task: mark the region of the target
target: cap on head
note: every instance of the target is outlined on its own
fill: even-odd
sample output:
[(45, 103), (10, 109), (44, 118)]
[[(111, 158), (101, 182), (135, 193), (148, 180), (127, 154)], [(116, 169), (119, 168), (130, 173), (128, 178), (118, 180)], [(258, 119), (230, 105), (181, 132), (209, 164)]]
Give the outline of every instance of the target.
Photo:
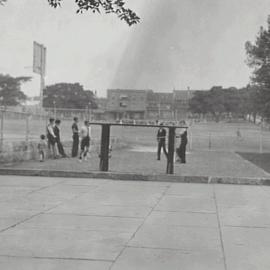
[(74, 117), (73, 119), (76, 123), (78, 121), (78, 117)]
[(86, 125), (90, 124), (89, 123), (89, 121), (85, 120), (84, 123)]
[(56, 119), (55, 123), (58, 124), (62, 123), (61, 122), (61, 120), (60, 119)]
[(56, 120), (54, 118), (50, 118), (49, 121), (51, 123), (52, 123)]

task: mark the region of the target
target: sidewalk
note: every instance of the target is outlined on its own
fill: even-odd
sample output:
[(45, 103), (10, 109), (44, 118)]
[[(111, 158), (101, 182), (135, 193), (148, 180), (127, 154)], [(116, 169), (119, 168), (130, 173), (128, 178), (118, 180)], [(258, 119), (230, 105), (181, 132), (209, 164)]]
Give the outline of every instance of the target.
[(0, 269), (11, 270), (50, 270), (54, 269), (101, 270), (198, 270), (268, 270), (270, 266), (270, 187), (258, 186), (166, 183), (118, 181), (90, 179), (74, 179), (1, 176), (0, 181)]
[[(195, 151), (193, 152), (187, 153), (187, 164), (183, 164), (175, 163), (174, 174), (180, 176), (189, 176), (234, 177), (262, 178), (270, 176), (270, 174), (246, 160), (245, 160), (237, 154), (232, 152), (200, 151)], [(137, 174), (166, 174), (166, 159), (164, 155), (161, 157), (161, 161), (157, 161), (156, 158), (155, 148), (144, 147), (146, 148), (135, 148), (130, 150), (126, 149), (112, 152), (112, 157), (109, 161), (109, 172), (127, 172)], [(86, 161), (79, 163), (78, 159), (74, 158), (69, 158), (53, 160), (47, 160), (41, 164), (39, 161), (32, 161), (15, 164), (4, 165), (0, 166), (3, 168), (30, 169), (73, 171), (84, 172), (95, 171), (99, 171), (99, 159), (97, 153), (92, 153), (90, 158)]]

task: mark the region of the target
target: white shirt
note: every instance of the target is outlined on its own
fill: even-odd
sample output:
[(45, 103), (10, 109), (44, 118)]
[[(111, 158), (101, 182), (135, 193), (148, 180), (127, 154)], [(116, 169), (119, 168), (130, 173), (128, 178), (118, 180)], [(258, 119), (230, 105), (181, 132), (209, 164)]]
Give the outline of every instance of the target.
[(82, 126), (80, 133), (82, 138), (87, 137), (87, 136), (91, 137), (91, 127), (89, 126), (84, 126), (86, 125)]

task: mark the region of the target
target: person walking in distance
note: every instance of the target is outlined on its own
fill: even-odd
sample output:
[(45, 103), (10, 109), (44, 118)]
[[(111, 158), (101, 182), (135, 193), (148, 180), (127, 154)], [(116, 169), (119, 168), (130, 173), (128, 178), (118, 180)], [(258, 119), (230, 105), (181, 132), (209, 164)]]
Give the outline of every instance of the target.
[(46, 128), (47, 134), (48, 144), (48, 148), (52, 157), (55, 158), (56, 158), (56, 150), (55, 145), (56, 141), (56, 137), (54, 133), (54, 123), (55, 119), (54, 118), (50, 118), (49, 121), (49, 123)]
[(78, 153), (79, 141), (79, 135), (78, 122), (78, 118), (76, 117), (74, 117), (74, 121), (72, 127), (73, 136), (72, 139), (73, 137), (72, 152), (72, 157), (77, 157)]
[(79, 157), (79, 161), (81, 162), (83, 157), (85, 161), (86, 159), (87, 161), (87, 154), (89, 150), (90, 142), (91, 129), (90, 126), (89, 121), (84, 121), (84, 127), (83, 125), (80, 131), (81, 139), (81, 149)]
[(188, 141), (187, 136), (187, 132), (186, 130), (180, 135), (181, 139), (181, 140), (179, 148), (176, 149), (176, 152), (179, 158), (177, 161), (181, 163), (186, 163), (186, 146)]
[(54, 133), (56, 137), (56, 142), (59, 154), (63, 157), (67, 157), (67, 156), (64, 150), (63, 146), (61, 142), (60, 135), (60, 124), (61, 122), (58, 118), (55, 122), (54, 131)]
[(163, 122), (162, 124), (161, 122), (160, 127), (157, 133), (158, 148), (157, 153), (157, 160), (160, 160), (161, 148), (162, 148), (165, 155), (167, 158), (166, 141), (166, 130), (163, 126)]

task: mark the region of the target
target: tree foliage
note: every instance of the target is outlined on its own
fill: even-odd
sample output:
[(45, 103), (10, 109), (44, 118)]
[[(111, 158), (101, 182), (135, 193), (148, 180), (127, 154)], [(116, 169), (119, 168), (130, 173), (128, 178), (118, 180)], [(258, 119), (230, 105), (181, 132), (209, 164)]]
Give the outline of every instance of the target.
[(21, 84), (23, 83), (31, 80), (31, 77), (11, 77), (10, 75), (6, 75), (0, 74), (0, 105), (3, 106), (15, 106), (19, 104), (26, 99), (26, 95), (21, 91)]
[(48, 86), (44, 89), (43, 98), (43, 107), (52, 107), (56, 106), (58, 108), (84, 109), (89, 108), (93, 109), (97, 108), (97, 106), (93, 92), (89, 90), (84, 90), (82, 86), (78, 83), (60, 83)]
[[(85, 11), (91, 11), (94, 13), (99, 13), (103, 12), (106, 14), (112, 13), (117, 15), (119, 19), (123, 20), (130, 26), (134, 24), (140, 23), (140, 19), (136, 13), (130, 9), (125, 7), (125, 1), (123, 0), (74, 0), (78, 8), (77, 9), (76, 13), (82, 13)], [(54, 8), (60, 7), (64, 0), (47, 0), (50, 6)], [(0, 0), (0, 4), (4, 4), (8, 0)]]
[(258, 113), (259, 107), (255, 105), (257, 101), (255, 97), (257, 97), (258, 88), (249, 86), (245, 88), (239, 89), (233, 87), (225, 89), (221, 87), (213, 87), (208, 91), (197, 91), (191, 100), (189, 105), (191, 112), (205, 115), (210, 114), (214, 117), (216, 121), (219, 121), (221, 116), (225, 114), (233, 116), (240, 116), (244, 117), (249, 114), (254, 116)]
[(259, 110), (262, 116), (270, 117), (270, 15), (267, 22), (267, 27), (265, 30), (262, 26), (256, 38), (254, 43), (249, 42), (251, 41), (246, 42), (247, 64), (253, 69), (253, 73), (251, 79), (254, 86), (257, 89), (254, 97), (256, 100), (256, 106)]

